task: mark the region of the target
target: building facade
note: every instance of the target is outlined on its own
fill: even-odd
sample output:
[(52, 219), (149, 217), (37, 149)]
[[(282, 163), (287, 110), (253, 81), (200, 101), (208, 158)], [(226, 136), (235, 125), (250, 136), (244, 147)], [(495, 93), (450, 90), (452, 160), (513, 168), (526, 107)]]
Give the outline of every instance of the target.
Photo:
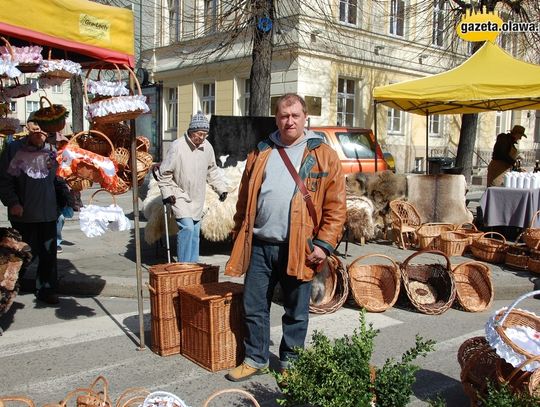
[[(305, 97), (308, 102), (311, 126), (336, 125), (373, 128), (377, 120), (378, 139), (385, 149), (394, 155), (398, 172), (408, 172), (425, 169), (426, 127), (431, 156), (453, 156), (459, 140), (460, 115), (433, 115), (428, 118), (380, 106), (375, 117), (372, 95), (374, 87), (435, 74), (450, 69), (465, 60), (472, 53), (472, 44), (457, 39), (454, 27), (455, 21), (447, 0), (363, 0), (315, 0), (311, 2), (282, 0), (274, 3), (273, 19), (269, 10), (266, 23), (271, 20), (274, 46), (272, 58), (271, 99), (288, 92), (295, 92)], [(146, 26), (153, 27), (153, 42), (142, 46), (141, 61), (150, 74), (150, 81), (160, 83), (163, 88), (162, 106), (163, 138), (165, 146), (184, 132), (193, 113), (201, 109), (206, 115), (249, 115), (250, 78), (253, 30), (269, 28), (255, 19), (249, 1), (195, 0), (157, 0), (146, 18), (153, 21)], [(486, 167), (497, 134), (510, 129), (513, 124), (523, 124), (531, 135), (538, 131), (536, 111), (480, 113), (474, 164)], [(504, 35), (498, 38), (502, 46), (515, 55), (519, 47), (515, 37)], [(522, 147), (532, 150), (535, 137), (530, 137)]]

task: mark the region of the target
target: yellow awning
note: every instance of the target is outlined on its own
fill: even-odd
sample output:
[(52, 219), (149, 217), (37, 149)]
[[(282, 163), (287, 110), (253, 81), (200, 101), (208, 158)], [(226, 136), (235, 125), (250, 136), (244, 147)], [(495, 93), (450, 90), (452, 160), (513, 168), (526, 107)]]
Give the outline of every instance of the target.
[[(92, 59), (119, 64), (126, 64), (133, 67), (134, 63), (134, 30), (133, 13), (129, 9), (108, 6), (85, 0), (9, 0), (2, 2), (0, 9), (0, 33), (5, 36), (21, 39), (29, 42), (74, 52)], [(77, 59), (72, 57), (68, 53), (68, 59)]]
[(476, 53), (460, 65), (446, 72), (424, 78), (374, 88), (373, 93), (375, 102), (404, 111), (420, 114), (450, 114), (475, 113), (487, 111), (497, 111), (531, 109), (540, 109), (540, 66), (532, 64), (516, 59), (493, 43), (487, 41)]

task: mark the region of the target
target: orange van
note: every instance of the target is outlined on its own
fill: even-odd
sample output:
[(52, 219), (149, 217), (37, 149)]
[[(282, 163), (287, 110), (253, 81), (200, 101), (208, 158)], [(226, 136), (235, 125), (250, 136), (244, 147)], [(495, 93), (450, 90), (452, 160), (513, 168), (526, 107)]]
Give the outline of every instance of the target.
[(371, 129), (322, 126), (324, 127), (310, 127), (310, 130), (322, 136), (328, 144), (335, 149), (341, 161), (344, 174), (363, 172), (375, 172), (375, 150), (377, 154), (377, 171), (389, 170), (394, 170), (393, 165), (393, 159), (390, 154), (386, 154), (387, 161), (380, 146), (375, 147), (375, 138)]

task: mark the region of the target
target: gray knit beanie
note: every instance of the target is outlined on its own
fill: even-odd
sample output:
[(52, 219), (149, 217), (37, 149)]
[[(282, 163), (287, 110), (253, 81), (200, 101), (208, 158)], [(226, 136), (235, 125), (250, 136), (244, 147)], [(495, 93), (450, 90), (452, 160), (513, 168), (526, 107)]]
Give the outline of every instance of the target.
[(188, 132), (194, 131), (198, 131), (202, 130), (208, 132), (210, 127), (209, 121), (203, 113), (202, 111), (198, 111), (195, 115), (192, 116), (190, 124), (188, 128)]

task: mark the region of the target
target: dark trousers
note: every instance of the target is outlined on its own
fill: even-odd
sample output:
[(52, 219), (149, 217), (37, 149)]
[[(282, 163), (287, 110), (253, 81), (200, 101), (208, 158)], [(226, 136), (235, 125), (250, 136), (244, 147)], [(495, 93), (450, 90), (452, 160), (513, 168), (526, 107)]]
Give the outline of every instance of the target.
[(36, 289), (47, 288), (56, 289), (58, 284), (57, 261), (56, 228), (56, 220), (49, 222), (26, 223), (11, 221), (12, 227), (21, 233), (23, 241), (30, 246), (34, 262), (37, 258), (38, 263), (36, 275)]

